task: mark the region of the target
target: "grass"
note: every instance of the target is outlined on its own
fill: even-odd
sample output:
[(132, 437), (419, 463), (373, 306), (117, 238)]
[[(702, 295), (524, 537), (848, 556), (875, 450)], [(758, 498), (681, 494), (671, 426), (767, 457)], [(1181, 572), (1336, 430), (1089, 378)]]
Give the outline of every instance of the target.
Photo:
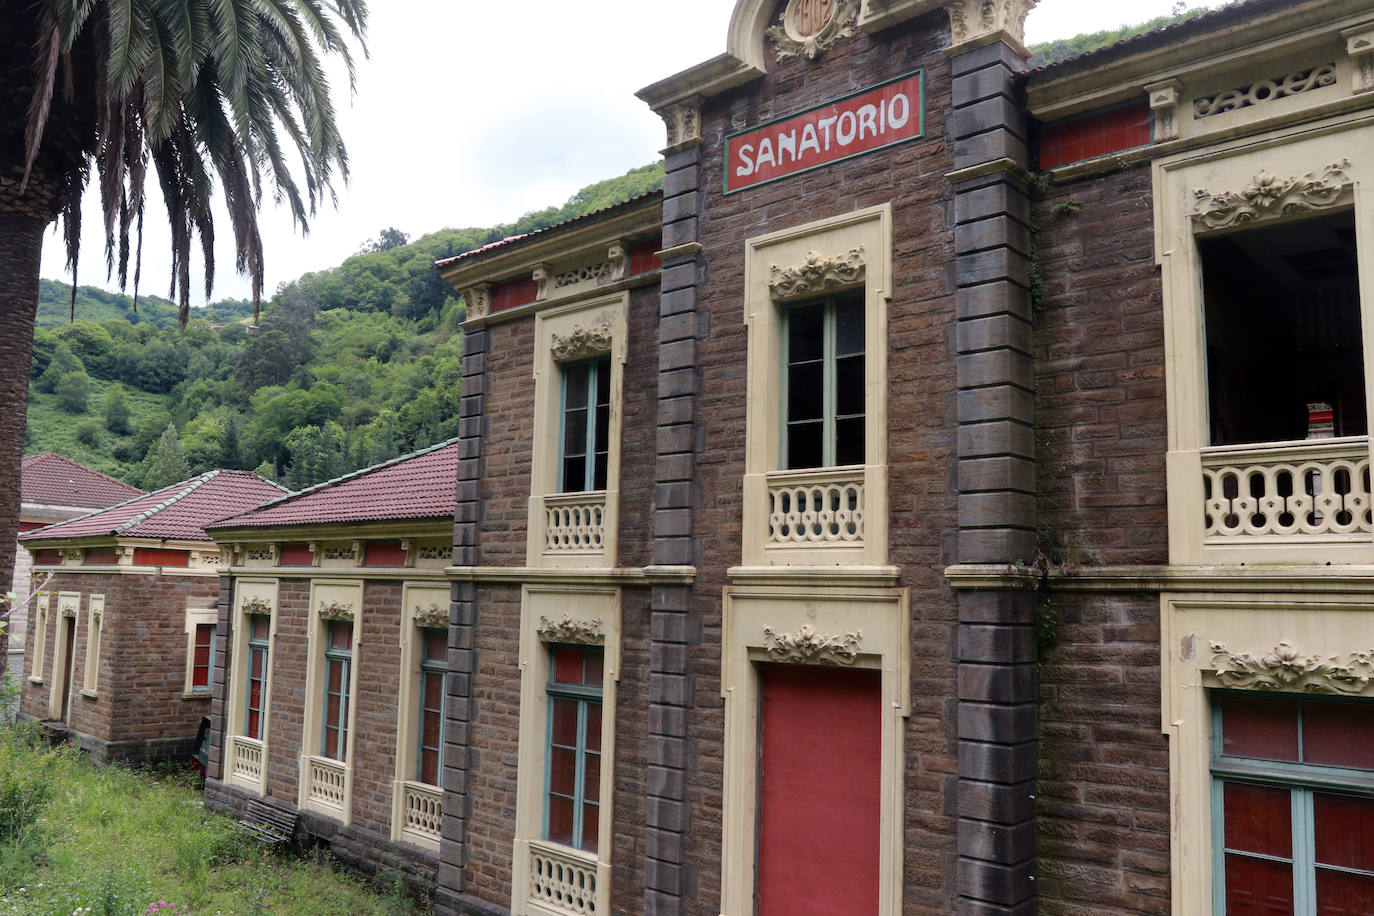
[(423, 912), (397, 888), (386, 895), (334, 869), (326, 855), (288, 856), (270, 852), (238, 831), (228, 818), (205, 811), (194, 773), (164, 769), (133, 770), (113, 765), (94, 770), (83, 754), (70, 747), (48, 748), (32, 730), (17, 726), (0, 732), (0, 916), (144, 916), (206, 916), (210, 914), (291, 914), (295, 916), (399, 916)]

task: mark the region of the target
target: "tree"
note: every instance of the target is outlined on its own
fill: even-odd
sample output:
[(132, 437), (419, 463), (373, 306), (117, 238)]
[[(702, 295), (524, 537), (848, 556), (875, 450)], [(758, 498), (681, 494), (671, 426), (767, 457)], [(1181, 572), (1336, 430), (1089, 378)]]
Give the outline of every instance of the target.
[(70, 372), (61, 378), (56, 387), (55, 392), (59, 406), (64, 410), (70, 413), (84, 413), (87, 408), (92, 384), (90, 376), (84, 371)]
[(190, 478), (191, 473), (187, 457), (174, 425), (169, 424), (164, 432), (149, 450), (142, 464), (142, 486), (150, 492)]
[(131, 413), (124, 387), (116, 385), (109, 390), (103, 402), (102, 409), (105, 427), (110, 431), (118, 435), (127, 435), (131, 430)]
[(63, 379), (74, 373), (85, 373), (85, 367), (65, 343), (59, 341), (54, 350), (53, 355), (44, 371), (33, 384), (37, 390), (48, 393), (55, 393)]
[(409, 235), (393, 227), (389, 227), (380, 231), (377, 238), (364, 242), (360, 249), (361, 254), (384, 252), (409, 244), (410, 239)]
[[(5, 35), (0, 45), (0, 367), (0, 415), (6, 417), (0, 447), (0, 582), (10, 580), (14, 563), (31, 344), (38, 299), (42, 234), (61, 215), (69, 265), (75, 274), (79, 254), (81, 198), (93, 173), (100, 188), (108, 266), (127, 282), (130, 252), (134, 253), (134, 292), (137, 296), (146, 181), (151, 177), (161, 189), (172, 231), (173, 291), (184, 323), (189, 308), (191, 245), (198, 238), (205, 256), (207, 296), (213, 281), (211, 196), (217, 182), (226, 203), (237, 253), (236, 267), (251, 278), (255, 304), (263, 285), (263, 243), (257, 227), (257, 207), (264, 189), (287, 205), (304, 230), (321, 199), (331, 199), (335, 175), (347, 178), (347, 162), (322, 58), (337, 53), (353, 76), (350, 40), (362, 43), (367, 16), (365, 0), (183, 0), (179, 2), (119, 3), (108, 0), (0, 0)], [(300, 180), (292, 175), (290, 151), (300, 155)]]

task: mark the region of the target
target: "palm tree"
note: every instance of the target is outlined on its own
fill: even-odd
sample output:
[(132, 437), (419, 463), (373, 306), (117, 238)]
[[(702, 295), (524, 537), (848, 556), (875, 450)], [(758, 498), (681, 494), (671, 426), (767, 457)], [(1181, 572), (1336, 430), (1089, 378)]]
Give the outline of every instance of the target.
[(83, 192), (91, 178), (100, 190), (108, 271), (127, 284), (131, 259), (137, 295), (147, 181), (152, 176), (161, 192), (172, 231), (171, 296), (179, 301), (183, 323), (190, 305), (190, 251), (197, 240), (204, 254), (207, 298), (213, 283), (211, 202), (216, 178), (229, 212), (238, 270), (251, 278), (255, 308), (263, 283), (263, 248), (255, 217), (266, 185), (276, 202), (285, 202), (303, 231), (337, 176), (347, 179), (347, 162), (323, 68), (324, 57), (338, 54), (353, 77), (350, 41), (362, 48), (367, 14), (365, 0), (0, 0), (0, 301), (0, 594), (7, 590), (13, 569), (33, 327), (37, 304), (42, 234), (60, 216), (75, 286)]

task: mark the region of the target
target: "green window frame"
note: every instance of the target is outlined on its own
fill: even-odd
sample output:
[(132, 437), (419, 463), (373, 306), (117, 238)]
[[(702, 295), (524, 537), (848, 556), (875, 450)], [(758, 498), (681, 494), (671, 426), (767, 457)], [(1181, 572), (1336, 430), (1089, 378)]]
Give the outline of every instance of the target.
[(325, 632), (322, 730), (320, 755), (341, 762), (346, 762), (348, 732), (349, 696), (352, 662), (353, 622), (332, 620), (326, 622)]
[(262, 718), (269, 667), (270, 637), (270, 617), (265, 615), (248, 615), (245, 621), (248, 631), (248, 655), (246, 668), (244, 736), (261, 741), (263, 723)]
[(209, 692), (212, 688), (212, 676), (216, 629), (216, 624), (196, 624), (194, 634), (192, 668), (192, 691), (198, 693)]
[(865, 298), (861, 289), (785, 307), (783, 313), (780, 399), (782, 404), (780, 461), (784, 470), (860, 465), (865, 463), (866, 411)]
[(609, 354), (562, 364), (558, 474), (558, 492), (565, 493), (606, 490), (608, 469), (611, 383), (611, 363)]
[[(1374, 912), (1374, 704), (1292, 695), (1255, 696), (1216, 691), (1212, 703), (1213, 912), (1218, 916), (1290, 912), (1295, 916), (1321, 916), (1328, 913)], [(1283, 740), (1273, 742), (1274, 751), (1256, 750), (1261, 741), (1253, 732), (1245, 738), (1248, 749), (1229, 748), (1224, 709), (1238, 709), (1240, 703), (1261, 711), (1250, 720), (1263, 722), (1267, 710)], [(1310, 749), (1308, 720), (1340, 721), (1351, 716), (1369, 722), (1358, 731), (1326, 726), (1325, 755)], [(1336, 745), (1346, 745), (1335, 753), (1363, 757), (1357, 766), (1333, 765), (1329, 758)], [(1296, 709), (1290, 725), (1278, 712)], [(1353, 899), (1356, 910), (1346, 908)]]
[(416, 777), (419, 782), (439, 786), (445, 715), (445, 676), (447, 672), (447, 630), (433, 628), (420, 628), (421, 648), (419, 683)]
[(543, 835), (546, 840), (591, 853), (598, 852), (599, 836), (602, 713), (604, 653), (600, 646), (555, 644), (550, 646), (550, 673), (547, 687), (548, 703), (544, 819)]

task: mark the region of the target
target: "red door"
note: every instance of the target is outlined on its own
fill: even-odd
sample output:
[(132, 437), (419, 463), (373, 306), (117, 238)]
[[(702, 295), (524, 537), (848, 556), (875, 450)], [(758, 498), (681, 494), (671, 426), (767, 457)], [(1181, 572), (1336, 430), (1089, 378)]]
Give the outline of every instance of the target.
[(879, 911), (881, 673), (875, 670), (768, 664), (760, 666), (763, 691), (759, 775), (758, 916), (868, 916)]

